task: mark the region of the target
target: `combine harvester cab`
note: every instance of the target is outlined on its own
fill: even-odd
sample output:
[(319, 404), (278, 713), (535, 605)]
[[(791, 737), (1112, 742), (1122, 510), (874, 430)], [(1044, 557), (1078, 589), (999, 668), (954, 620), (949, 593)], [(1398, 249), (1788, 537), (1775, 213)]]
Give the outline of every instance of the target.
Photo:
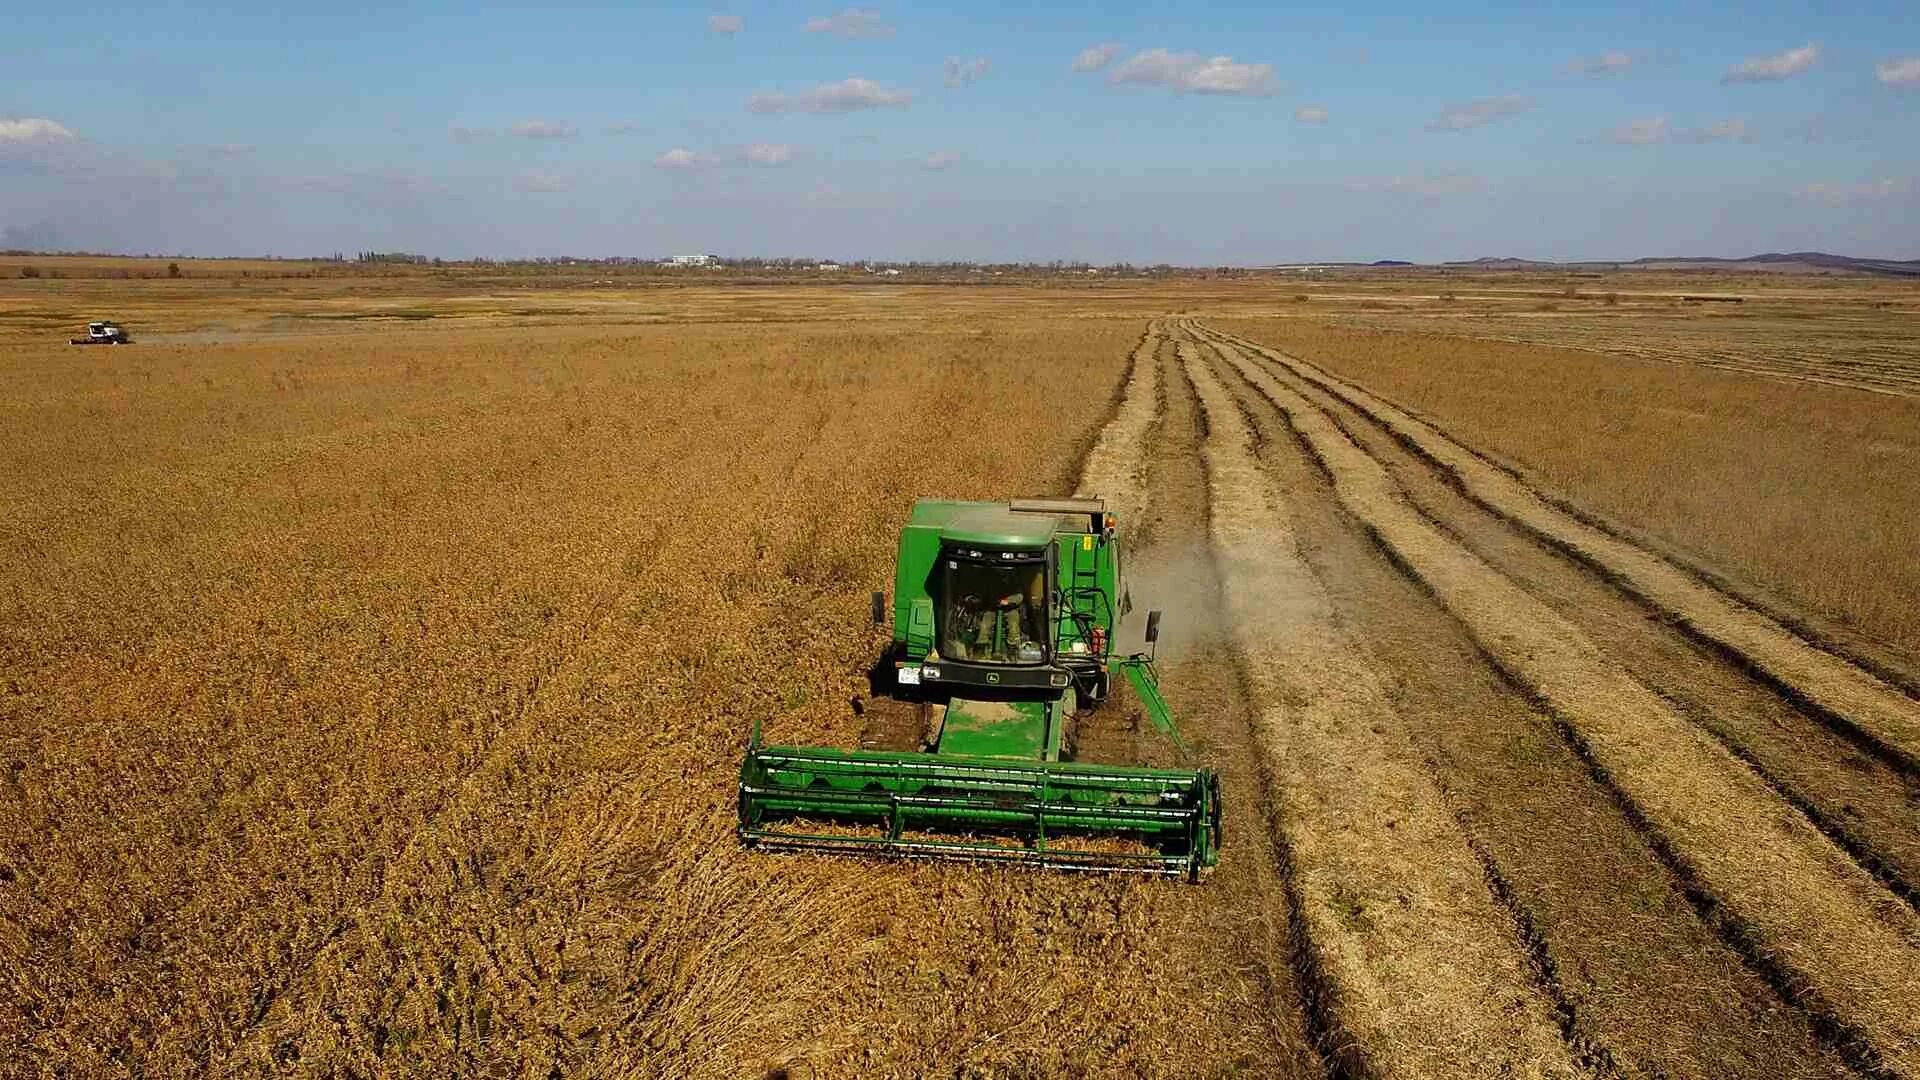
[(110, 321), (95, 321), (88, 324), (86, 337), (69, 339), (71, 345), (105, 345), (132, 344), (132, 338), (118, 325)]
[[(899, 542), (890, 669), (898, 683), (894, 697), (920, 703), (933, 728), (922, 752), (763, 745), (757, 723), (739, 778), (739, 835), (750, 846), (1028, 863), (1052, 868), (1127, 871), (1198, 877), (1217, 861), (1222, 832), (1218, 776), (1210, 769), (1169, 769), (1063, 760), (1067, 729), (1081, 709), (1098, 709), (1116, 672), (1128, 678), (1142, 711), (1184, 756), (1191, 756), (1162, 699), (1150, 654), (1115, 655), (1123, 618), (1129, 611), (1114, 517), (1098, 499), (1035, 499), (998, 503), (920, 500)], [(1158, 612), (1152, 612), (1143, 635), (1149, 645), (1157, 638)], [(885, 622), (885, 596), (874, 594), (874, 621)]]

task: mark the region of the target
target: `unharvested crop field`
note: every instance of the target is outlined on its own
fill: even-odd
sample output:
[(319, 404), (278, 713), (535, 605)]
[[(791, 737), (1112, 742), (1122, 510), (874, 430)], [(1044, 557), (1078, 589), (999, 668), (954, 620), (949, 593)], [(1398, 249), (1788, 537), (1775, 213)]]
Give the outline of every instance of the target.
[[(450, 281), (436, 276), (127, 279), (74, 276), (0, 282), (0, 1075), (1263, 1076), (1920, 1077), (1920, 545), (1919, 324), (1911, 285), (1630, 277), (1569, 298), (1556, 280), (1192, 278), (988, 287)], [(1205, 884), (742, 852), (733, 840), (734, 769), (755, 720), (783, 740), (858, 745), (877, 632), (863, 598), (890, 584), (894, 537), (915, 495), (1000, 497), (1083, 489), (1126, 508), (1139, 606), (1166, 608), (1165, 694), (1227, 791), (1227, 854)], [(1794, 312), (1832, 357), (1870, 348), (1874, 374), (1812, 380), (1801, 367), (1686, 358), (1801, 354)], [(56, 345), (74, 321), (124, 316), (142, 343), (108, 350)], [(1105, 756), (1158, 760), (1165, 748), (1121, 722), (1091, 740)], [(1739, 289), (1750, 299), (1703, 316), (1668, 295)]]

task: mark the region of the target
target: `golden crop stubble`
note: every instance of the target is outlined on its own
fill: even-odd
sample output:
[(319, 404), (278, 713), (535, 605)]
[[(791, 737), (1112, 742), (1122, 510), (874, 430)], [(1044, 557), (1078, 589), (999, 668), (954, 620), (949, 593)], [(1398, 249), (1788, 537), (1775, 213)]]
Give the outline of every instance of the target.
[(731, 848), (729, 781), (751, 716), (786, 708), (790, 736), (846, 743), (856, 734), (844, 698), (871, 645), (859, 595), (884, 581), (909, 494), (998, 495), (1059, 484), (1095, 415), (1074, 405), (1109, 395), (1140, 324), (962, 326), (921, 320), (855, 332), (826, 326), (520, 330), (288, 339), (256, 347), (151, 349), (133, 369), (98, 368), (9, 407), (8, 473), (45, 476), (11, 501), (0, 595), (5, 757), (19, 765), (0, 799), (0, 847), (13, 880), (0, 883), (0, 936), (24, 963), (0, 1013), (0, 1037), (42, 1061), (196, 1070), (211, 1062), (410, 1062), (440, 1069), (503, 1055), (530, 1062), (626, 1061), (726, 1071), (796, 1029), (818, 1028), (822, 983), (774, 977), (853, 961), (838, 933), (889, 901), (900, 879), (796, 860), (746, 860)]
[(1344, 631), (1329, 596), (1301, 555), (1274, 486), (1257, 465), (1246, 423), (1200, 345), (1183, 340), (1179, 358), (1203, 405), (1213, 534), (1237, 641), (1261, 709), (1258, 735), (1277, 787), (1273, 798), (1294, 855), (1301, 908), (1344, 1036), (1352, 1039), (1360, 1059), (1383, 1074), (1570, 1076), (1577, 1072), (1556, 1027), (1552, 1004), (1536, 989), (1512, 922), (1494, 900), (1464, 834), (1396, 715), (1390, 690), (1364, 646)]
[(1913, 944), (1920, 929), (1911, 912), (1733, 755), (1604, 653), (1585, 635), (1419, 515), (1383, 465), (1350, 440), (1314, 399), (1323, 391), (1291, 388), (1230, 342), (1222, 351), (1258, 391), (1284, 413), (1290, 426), (1330, 475), (1337, 496), (1467, 630), (1492, 662), (1552, 710), (1579, 746), (1703, 887), (1814, 1009), (1852, 1027), (1894, 1069), (1911, 1068), (1920, 1045), (1909, 1003), (1920, 981)]
[(1526, 468), (1547, 488), (1581, 506), (1651, 535), (1690, 556), (1880, 639), (1910, 659), (1920, 656), (1920, 536), (1910, 524), (1920, 502), (1920, 401), (1566, 349), (1332, 328), (1295, 320), (1218, 321), (1219, 328), (1289, 351), (1431, 418), (1462, 441)]

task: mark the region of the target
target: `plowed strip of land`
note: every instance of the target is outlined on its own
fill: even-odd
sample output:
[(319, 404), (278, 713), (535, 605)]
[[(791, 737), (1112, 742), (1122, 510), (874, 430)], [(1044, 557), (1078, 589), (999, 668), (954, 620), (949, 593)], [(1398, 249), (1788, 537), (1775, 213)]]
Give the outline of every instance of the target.
[(1602, 531), (1555, 506), (1512, 475), (1496, 467), (1427, 424), (1375, 396), (1304, 361), (1235, 337), (1233, 345), (1279, 364), (1374, 419), (1423, 456), (1451, 472), (1464, 491), (1487, 508), (1572, 553), (1701, 636), (1731, 650), (1787, 690), (1902, 755), (1911, 764), (1920, 765), (1920, 703), (1841, 657), (1814, 647), (1768, 616), (1709, 586), (1656, 555)]
[[(1283, 873), (1285, 858), (1274, 819), (1273, 790), (1255, 738), (1255, 713), (1238, 671), (1229, 636), (1215, 615), (1223, 607), (1222, 584), (1207, 547), (1207, 485), (1199, 451), (1198, 404), (1178, 372), (1173, 344), (1157, 326), (1138, 351), (1125, 402), (1097, 445), (1109, 447), (1107, 434), (1122, 428), (1130, 405), (1141, 400), (1154, 407), (1155, 417), (1135, 444), (1145, 466), (1122, 471), (1138, 478), (1145, 501), (1140, 519), (1120, 518), (1121, 530), (1132, 537), (1127, 572), (1139, 622), (1144, 608), (1162, 606), (1161, 686), (1185, 734), (1222, 780), (1227, 845), (1221, 862), (1202, 887), (1155, 890), (1180, 917), (1159, 916), (1158, 931), (1190, 941), (1197, 967), (1217, 972), (1218, 987), (1206, 1011), (1220, 1029), (1238, 1032), (1240, 1044), (1265, 1047), (1262, 1055), (1238, 1058), (1238, 1065), (1263, 1076), (1319, 1076), (1325, 1071), (1307, 1026), (1304, 998), (1318, 990), (1305, 982), (1313, 973), (1297, 971), (1296, 906)], [(1080, 760), (1181, 762), (1167, 754), (1167, 742), (1134, 716), (1130, 724), (1107, 715), (1100, 723), (1105, 740), (1081, 743)], [(1096, 448), (1082, 477), (1089, 486), (1103, 450)], [(1221, 1067), (1237, 1060), (1222, 1054)]]
[(1671, 873), (1545, 713), (1494, 668), (1456, 620), (1400, 569), (1340, 505), (1325, 474), (1292, 436), (1281, 413), (1236, 375), (1223, 371), (1254, 429), (1258, 458), (1272, 488), (1283, 499), (1302, 554), (1319, 577), (1351, 638), (1364, 641), (1414, 742), (1421, 748), (1506, 905), (1523, 928), (1538, 970), (1556, 987), (1570, 1041), (1601, 1072), (1695, 1080), (1832, 1080), (1852, 1073), (1815, 1035), (1804, 1012), (1785, 1001), (1700, 919)]
[(1277, 788), (1281, 819), (1294, 851), (1295, 881), (1314, 954), (1355, 1066), (1383, 1076), (1521, 1075), (1570, 1076), (1578, 1074), (1549, 1003), (1537, 989), (1514, 926), (1496, 902), (1456, 820), (1408, 741), (1364, 649), (1342, 631), (1326, 595), (1299, 554), (1284, 515), (1270, 504), (1244, 422), (1231, 398), (1192, 344), (1181, 345), (1182, 363), (1204, 407), (1212, 535), (1239, 648), (1260, 709), (1259, 733)]
[(1565, 721), (1571, 736), (1671, 856), (1679, 870), (1719, 904), (1724, 932), (1747, 941), (1753, 961), (1769, 965), (1809, 1008), (1864, 1042), (1855, 1052), (1906, 1073), (1920, 1072), (1920, 1015), (1911, 1006), (1920, 994), (1920, 920), (1734, 756), (1605, 656), (1578, 629), (1454, 542), (1408, 505), (1383, 466), (1346, 437), (1326, 415), (1226, 342), (1222, 353), (1277, 407), (1332, 477), (1336, 495), (1466, 628), (1495, 663)]
[(1156, 350), (1164, 335), (1158, 321), (1149, 324), (1146, 334), (1132, 355), (1129, 381), (1114, 417), (1103, 427), (1085, 461), (1076, 494), (1082, 497), (1105, 497), (1110, 510), (1130, 524), (1141, 519), (1140, 511), (1146, 503), (1144, 470), (1147, 462), (1145, 439), (1159, 412), (1158, 366)]
[(1724, 742), (1885, 883), (1912, 903), (1920, 877), (1920, 777), (1810, 707), (1782, 694), (1735, 657), (1662, 618), (1649, 618), (1645, 602), (1611, 584), (1582, 560), (1463, 494), (1450, 471), (1413, 451), (1363, 413), (1271, 361), (1266, 366), (1280, 381), (1328, 412), (1365, 451), (1385, 465), (1413, 505), (1475, 554), (1575, 625), (1636, 678)]

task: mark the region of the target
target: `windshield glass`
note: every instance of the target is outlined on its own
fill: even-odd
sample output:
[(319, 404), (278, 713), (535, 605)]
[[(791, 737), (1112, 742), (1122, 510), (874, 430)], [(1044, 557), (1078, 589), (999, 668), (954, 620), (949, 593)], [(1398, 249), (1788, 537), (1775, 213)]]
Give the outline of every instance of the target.
[(943, 560), (943, 585), (939, 624), (939, 653), (949, 659), (981, 663), (1043, 663), (1047, 658), (1048, 632), (1045, 623), (1045, 565), (1042, 561), (990, 562), (948, 557)]

